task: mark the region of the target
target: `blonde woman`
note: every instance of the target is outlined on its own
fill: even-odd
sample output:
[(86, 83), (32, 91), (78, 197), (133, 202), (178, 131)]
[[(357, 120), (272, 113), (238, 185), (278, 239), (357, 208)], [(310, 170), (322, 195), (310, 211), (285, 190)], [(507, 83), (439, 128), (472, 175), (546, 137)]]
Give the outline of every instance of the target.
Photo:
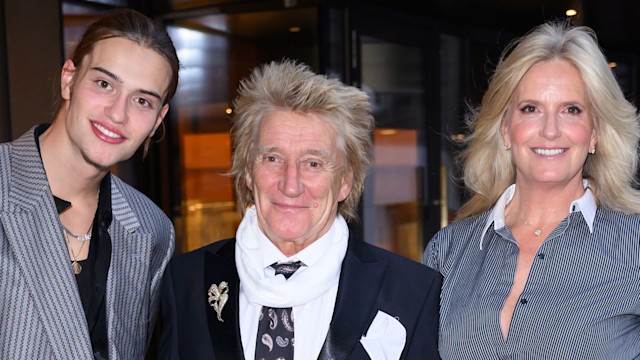
[(640, 193), (635, 189), (640, 131), (635, 107), (625, 99), (591, 29), (558, 22), (539, 25), (508, 48), (498, 65), (480, 106), (469, 118), (470, 136), (461, 158), (464, 170), (464, 181), (471, 195), (459, 212), (457, 221), (437, 233), (426, 249), (422, 262), (443, 274), (440, 321), (440, 350), (443, 358), (478, 359), (518, 358), (557, 359), (633, 359), (640, 355)]

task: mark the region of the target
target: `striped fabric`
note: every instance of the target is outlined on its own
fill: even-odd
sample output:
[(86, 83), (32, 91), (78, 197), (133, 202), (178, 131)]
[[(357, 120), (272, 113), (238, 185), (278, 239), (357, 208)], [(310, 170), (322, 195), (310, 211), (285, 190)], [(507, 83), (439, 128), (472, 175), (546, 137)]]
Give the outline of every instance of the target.
[[(92, 359), (93, 355), (85, 317), (54, 202), (35, 143), (33, 129), (15, 141), (0, 145), (0, 359)], [(171, 222), (154, 203), (113, 175), (111, 177), (113, 220), (108, 230), (112, 241), (112, 258), (107, 282), (106, 299), (110, 359), (143, 359), (150, 338), (158, 307), (158, 294), (162, 274), (174, 250), (174, 231)]]
[(541, 246), (534, 261), (524, 290), (514, 312), (507, 341), (503, 340), (499, 322), (499, 313), (512, 285), (518, 253), (518, 248), (508, 226), (495, 231), (493, 225), (487, 230), (481, 250), (479, 238), (490, 212), (454, 223), (436, 234), (425, 251), (423, 262), (445, 276), (441, 295), (440, 350), (443, 359), (614, 359), (619, 360), (640, 358), (640, 217), (628, 215), (605, 208), (597, 208), (592, 234), (580, 211), (574, 212), (564, 219)]

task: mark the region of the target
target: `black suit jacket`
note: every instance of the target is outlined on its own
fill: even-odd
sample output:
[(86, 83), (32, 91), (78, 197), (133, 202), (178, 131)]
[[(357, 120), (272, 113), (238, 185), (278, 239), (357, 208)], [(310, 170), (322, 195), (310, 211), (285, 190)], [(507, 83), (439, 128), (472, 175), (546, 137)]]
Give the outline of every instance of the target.
[[(399, 319), (408, 333), (401, 359), (439, 359), (437, 348), (438, 342), (439, 300), (442, 278), (439, 274), (426, 266), (361, 241), (350, 238), (347, 252), (342, 265), (335, 308), (329, 331), (319, 358), (324, 359), (370, 359), (359, 341), (366, 332), (379, 309)], [(161, 300), (162, 332), (158, 359), (244, 359), (239, 326), (239, 280), (235, 265), (235, 239), (227, 239), (209, 245), (197, 250), (173, 257), (165, 273)], [(212, 283), (219, 284), (225, 280), (229, 285), (229, 299), (222, 311), (223, 323), (217, 319), (215, 311), (208, 303), (207, 292)]]

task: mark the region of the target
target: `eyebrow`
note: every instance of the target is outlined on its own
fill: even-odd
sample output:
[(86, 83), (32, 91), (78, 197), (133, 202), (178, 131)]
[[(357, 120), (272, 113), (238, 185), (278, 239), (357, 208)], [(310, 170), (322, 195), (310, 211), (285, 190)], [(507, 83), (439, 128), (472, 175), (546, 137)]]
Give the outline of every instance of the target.
[[(326, 151), (317, 149), (310, 148), (312, 149), (308, 149), (303, 153), (306, 155), (311, 155), (320, 157), (324, 158), (328, 158), (330, 157), (330, 153)], [(280, 148), (273, 146), (269, 147), (258, 147), (256, 150), (258, 154), (264, 154), (272, 152), (279, 152)]]
[[(117, 75), (106, 69), (101, 67), (93, 67), (92, 70), (95, 70), (100, 72), (106, 75), (116, 81), (120, 83), (122, 83), (122, 79)], [(157, 93), (153, 91), (142, 89), (138, 90), (144, 94), (154, 97), (161, 101), (162, 101), (162, 97)]]
[(312, 149), (308, 149), (306, 152), (306, 154), (312, 155), (325, 158), (329, 158), (330, 156), (328, 152), (323, 150)]

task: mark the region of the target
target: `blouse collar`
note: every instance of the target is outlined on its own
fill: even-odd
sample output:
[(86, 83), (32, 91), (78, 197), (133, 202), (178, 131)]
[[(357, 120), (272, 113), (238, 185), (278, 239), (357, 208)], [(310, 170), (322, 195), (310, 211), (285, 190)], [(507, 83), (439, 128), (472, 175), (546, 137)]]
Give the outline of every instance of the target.
[[(480, 249), (482, 250), (485, 236), (492, 223), (495, 231), (502, 228), (506, 225), (505, 214), (505, 209), (506, 207), (512, 199), (515, 192), (516, 185), (512, 184), (506, 189), (498, 200), (493, 208), (490, 212), (480, 237)], [(581, 213), (588, 226), (591, 233), (593, 233), (593, 224), (597, 207), (594, 195), (593, 194), (589, 187), (589, 180), (583, 178), (583, 185), (585, 189), (583, 196), (571, 203), (569, 210), (570, 213), (577, 212)]]

